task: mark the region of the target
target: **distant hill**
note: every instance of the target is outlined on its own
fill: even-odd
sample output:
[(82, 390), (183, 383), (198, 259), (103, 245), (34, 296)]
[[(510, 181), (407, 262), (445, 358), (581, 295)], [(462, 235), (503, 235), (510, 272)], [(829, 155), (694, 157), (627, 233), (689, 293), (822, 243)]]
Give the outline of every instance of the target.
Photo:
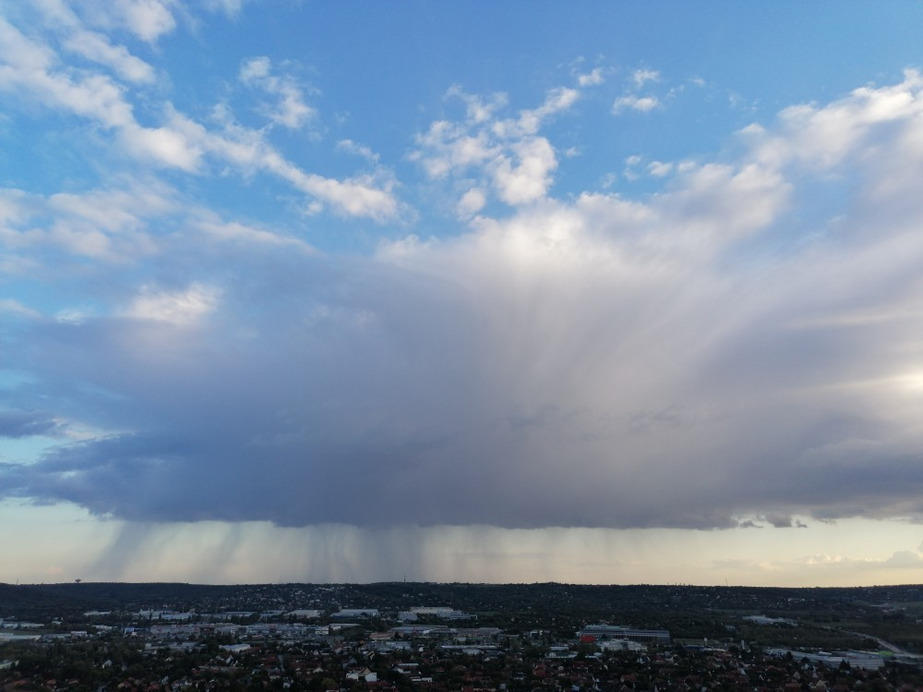
[(91, 610), (135, 610), (146, 607), (175, 607), (179, 604), (191, 607), (218, 594), (233, 594), (242, 587), (234, 586), (195, 585), (180, 583), (123, 583), (117, 582), (77, 583), (68, 583), (33, 585), (13, 585), (0, 583), (0, 617), (31, 618), (56, 615), (66, 616), (79, 614)]
[(862, 617), (887, 612), (886, 604), (923, 604), (923, 585), (874, 587), (818, 588), (709, 587), (678, 585), (639, 585), (497, 584), (433, 583), (321, 584), (207, 585), (176, 583), (105, 583), (101, 582), (36, 585), (0, 585), (0, 617), (27, 618), (78, 615), (90, 610), (136, 611), (140, 609), (168, 609), (206, 611), (237, 610), (375, 608), (391, 612), (415, 606), (448, 606), (490, 619), (493, 613), (503, 613), (524, 622), (545, 614), (555, 614), (564, 619), (604, 619), (627, 624), (642, 622), (677, 627), (691, 617), (712, 619), (739, 614), (760, 614), (775, 617), (798, 617), (819, 621), (842, 618), (850, 612)]
[(88, 610), (103, 604), (103, 602), (78, 592), (67, 592), (42, 585), (13, 585), (0, 583), (0, 617), (27, 617), (60, 615)]

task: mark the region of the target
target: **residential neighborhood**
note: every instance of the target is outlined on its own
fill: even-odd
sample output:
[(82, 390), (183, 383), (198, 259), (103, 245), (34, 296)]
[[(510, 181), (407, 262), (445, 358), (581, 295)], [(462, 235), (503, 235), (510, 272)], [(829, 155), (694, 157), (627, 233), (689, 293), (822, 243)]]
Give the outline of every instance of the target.
[[(545, 590), (551, 603), (572, 590), (576, 601), (581, 588), (561, 585), (513, 585), (491, 588), (474, 585), (378, 585), (366, 587), (368, 603), (351, 602), (364, 591), (356, 586), (269, 585), (261, 587), (219, 587), (226, 608), (214, 608), (214, 596), (191, 599), (201, 587), (172, 585), (173, 601), (129, 608), (72, 610), (73, 603), (54, 616), (52, 603), (31, 603), (38, 616), (28, 620), (9, 614), (29, 609), (21, 604), (4, 612), (5, 602), (0, 600), (0, 684), (4, 690), (174, 691), (223, 689), (342, 690), (605, 690), (917, 690), (923, 685), (923, 657), (911, 651), (882, 651), (878, 648), (829, 650), (793, 646), (811, 630), (791, 617), (775, 619), (754, 612), (727, 619), (724, 638), (681, 636), (651, 623), (587, 620), (572, 628), (568, 613), (549, 609), (526, 618), (519, 601)], [(467, 611), (453, 603), (414, 600), (440, 593), (471, 603), (477, 593), (483, 607), (498, 607), (493, 595), (505, 592), (510, 610)], [(752, 639), (754, 631), (765, 641), (787, 638), (792, 646), (768, 646)], [(149, 598), (164, 601), (164, 585), (150, 585)], [(69, 594), (102, 593), (107, 587), (88, 585)], [(144, 585), (132, 585), (133, 593), (124, 605), (144, 597)], [(392, 593), (403, 590), (408, 602), (395, 604)], [(689, 601), (703, 596), (689, 586)], [(6, 587), (2, 595), (16, 594), (16, 587)], [(118, 593), (120, 585), (108, 585), (109, 592)], [(252, 608), (240, 607), (248, 598)]]

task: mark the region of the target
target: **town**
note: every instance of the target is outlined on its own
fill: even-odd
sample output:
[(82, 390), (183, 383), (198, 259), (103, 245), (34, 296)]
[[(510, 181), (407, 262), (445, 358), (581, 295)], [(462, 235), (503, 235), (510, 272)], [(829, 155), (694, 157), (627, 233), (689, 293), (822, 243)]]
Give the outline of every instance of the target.
[(201, 689), (390, 690), (880, 690), (922, 689), (923, 681), (922, 587), (878, 587), (859, 589), (764, 589), (737, 587), (432, 584), (400, 583), (359, 585), (319, 585), (299, 584), (229, 586), (169, 584), (112, 584), (0, 585), (0, 684), (4, 690), (197, 690)]

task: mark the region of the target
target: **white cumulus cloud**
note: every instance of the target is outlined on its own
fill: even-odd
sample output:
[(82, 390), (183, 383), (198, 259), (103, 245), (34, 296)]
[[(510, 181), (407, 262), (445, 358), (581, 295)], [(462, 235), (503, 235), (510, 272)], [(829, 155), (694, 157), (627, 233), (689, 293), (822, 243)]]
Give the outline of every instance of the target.
[(661, 107), (661, 103), (657, 97), (650, 96), (627, 95), (617, 98), (612, 107), (613, 114), (619, 114), (627, 110), (631, 110), (639, 112), (646, 113)]

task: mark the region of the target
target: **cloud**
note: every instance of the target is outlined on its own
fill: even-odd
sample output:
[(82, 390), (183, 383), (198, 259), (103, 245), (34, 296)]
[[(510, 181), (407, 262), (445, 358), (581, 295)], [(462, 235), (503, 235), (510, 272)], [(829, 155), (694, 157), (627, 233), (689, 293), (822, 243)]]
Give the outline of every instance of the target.
[(302, 91), (292, 77), (273, 75), (271, 62), (268, 57), (261, 56), (246, 60), (241, 67), (239, 75), (241, 81), (246, 85), (261, 89), (271, 96), (277, 97), (278, 101), (274, 108), (265, 105), (260, 109), (272, 122), (293, 129), (298, 129), (315, 116), (315, 110), (305, 103)]
[(600, 85), (605, 82), (605, 79), (602, 68), (598, 67), (585, 74), (580, 74), (577, 78), (578, 86), (583, 87)]
[(32, 41), (0, 17), (0, 89), (21, 91), (34, 96), (51, 106), (65, 108), (79, 115), (96, 119), (106, 127), (123, 127), (134, 123), (131, 106), (124, 101), (121, 89), (110, 79), (102, 75), (75, 75), (74, 77), (52, 68), (57, 56), (50, 49)]
[(656, 96), (647, 96), (627, 95), (617, 98), (613, 105), (612, 110), (613, 114), (620, 114), (626, 110), (630, 110), (645, 113), (661, 108), (661, 104), (659, 100)]
[(41, 412), (8, 410), (0, 412), (0, 438), (20, 438), (41, 435), (57, 435), (60, 430), (60, 423), (47, 414)]
[(215, 214), (202, 211), (192, 217), (189, 222), (191, 226), (213, 238), (243, 246), (255, 245), (284, 246), (291, 250), (309, 253), (314, 252), (313, 248), (301, 239), (263, 228), (253, 226), (234, 221), (228, 222), (218, 218)]
[(463, 195), (458, 204), (458, 214), (460, 218), (467, 219), (473, 216), (482, 210), (486, 203), (486, 195), (484, 191), (478, 188), (472, 188)]
[(668, 175), (673, 171), (674, 165), (672, 162), (667, 162), (653, 161), (648, 166), (648, 170), (651, 175), (657, 177), (663, 177)]
[(815, 568), (857, 571), (868, 571), (918, 569), (923, 565), (923, 553), (917, 550), (899, 550), (884, 558), (867, 557), (857, 558), (836, 554), (816, 554), (800, 559), (802, 564)]
[[(227, 220), (215, 212), (196, 205), (175, 188), (149, 177), (135, 178), (124, 176), (108, 186), (79, 193), (61, 192), (47, 197), (0, 189), (0, 245), (12, 253), (32, 277), (50, 283), (85, 274), (87, 257), (97, 263), (96, 272), (108, 265), (111, 271), (134, 271), (145, 261), (164, 261), (174, 252), (199, 257), (204, 265), (221, 257), (230, 262), (236, 252), (254, 253), (263, 248), (284, 248), (290, 252), (309, 254), (316, 252), (308, 243), (283, 229), (275, 229), (253, 223)], [(18, 300), (0, 301), (0, 308), (24, 316), (40, 317), (41, 313)], [(57, 314), (75, 316), (82, 320), (87, 316), (85, 307), (69, 305)], [(46, 261), (49, 254), (55, 258), (51, 265)], [(122, 305), (134, 299), (123, 298)]]
[(379, 155), (375, 153), (368, 147), (355, 142), (349, 139), (342, 140), (337, 143), (337, 148), (342, 151), (361, 157), (372, 163), (377, 164), (379, 161)]
[(41, 316), (39, 312), (29, 308), (18, 300), (12, 299), (0, 299), (0, 311), (8, 315), (13, 315), (26, 318), (37, 318)]
[(135, 118), (133, 106), (126, 97), (126, 90), (116, 81), (104, 74), (66, 69), (58, 65), (57, 55), (48, 47), (31, 40), (0, 17), (0, 47), (0, 79), (0, 90), (10, 91), (38, 101), (45, 105), (94, 121), (107, 130), (114, 131), (130, 153), (141, 158), (147, 158), (167, 166), (174, 166), (191, 172), (199, 166), (199, 152), (192, 149), (179, 133), (172, 129), (164, 127), (151, 128), (140, 125)]
[(150, 65), (133, 54), (123, 45), (114, 45), (105, 34), (87, 28), (77, 13), (61, 0), (42, 0), (36, 3), (37, 7), (43, 14), (46, 22), (61, 34), (61, 44), (67, 50), (99, 64), (107, 66), (114, 70), (119, 76), (132, 82), (147, 83), (154, 81), (154, 70)]
[(923, 553), (916, 551), (911, 551), (899, 551), (892, 554), (888, 559), (884, 561), (884, 566), (894, 568), (905, 568), (918, 569), (923, 566)]
[[(0, 17), (0, 89), (56, 110), (86, 119), (112, 135), (109, 154), (125, 155), (156, 168), (171, 168), (195, 175), (207, 175), (209, 163), (216, 163), (246, 175), (256, 172), (272, 174), (313, 199), (305, 207), (315, 212), (327, 206), (340, 215), (370, 218), (380, 222), (398, 219), (403, 209), (393, 194), (394, 179), (383, 167), (339, 180), (299, 168), (268, 141), (268, 132), (239, 125), (226, 110), (215, 131), (181, 112), (168, 100), (154, 100), (160, 107), (161, 122), (155, 126), (144, 125), (135, 117), (135, 92), (109, 74), (65, 66), (51, 44), (27, 36)], [(273, 122), (289, 128), (300, 128), (315, 112), (303, 102), (302, 94), (292, 78), (274, 75), (269, 58), (255, 58), (242, 65), (241, 80), (279, 99), (275, 106), (262, 109)], [(151, 80), (142, 63), (131, 59), (130, 54), (107, 43), (104, 38), (80, 31), (77, 16), (49, 0), (45, 10), (72, 33), (68, 49), (82, 51), (85, 56), (113, 67), (120, 76), (143, 83)], [(166, 23), (157, 21), (167, 6), (151, 0), (116, 3), (114, 11), (147, 41), (168, 30)], [(102, 25), (113, 17), (106, 13), (92, 16)], [(149, 110), (151, 104), (139, 99)]]
[(206, 8), (211, 11), (220, 11), (231, 17), (237, 16), (245, 3), (245, 0), (206, 0), (205, 5)]
[(516, 144), (511, 149), (516, 158), (504, 158), (497, 162), (494, 179), (498, 194), (503, 201), (511, 205), (516, 206), (542, 199), (551, 183), (550, 174), (557, 166), (556, 154), (549, 142), (544, 138), (532, 138)]
[[(0, 221), (0, 242), (20, 253), (40, 253), (45, 249), (51, 248), (75, 255), (113, 262), (133, 260), (156, 252), (157, 244), (153, 234), (148, 231), (148, 225), (152, 220), (162, 221), (172, 216), (177, 208), (174, 190), (155, 181), (127, 179), (116, 185), (82, 193), (56, 193), (46, 198), (36, 195), (17, 195), (18, 211), (4, 223)], [(65, 268), (59, 264), (57, 272)]]
[(220, 293), (212, 287), (195, 284), (185, 289), (178, 291), (168, 291), (151, 286), (144, 286), (125, 314), (136, 319), (160, 321), (180, 325), (194, 324), (216, 308)]
[[(316, 200), (319, 205), (327, 204), (336, 211), (346, 216), (366, 217), (382, 222), (396, 219), (403, 209), (392, 193), (395, 182), (388, 170), (380, 168), (372, 172), (340, 180), (304, 171), (287, 159), (267, 141), (265, 132), (245, 127), (227, 117), (220, 132), (211, 131), (199, 123), (170, 108), (168, 128), (164, 131), (170, 135), (163, 143), (168, 146), (174, 138), (182, 144), (175, 151), (186, 152), (195, 157), (207, 155), (227, 164), (244, 174), (265, 172), (275, 176)], [(163, 155), (173, 150), (165, 147)], [(190, 158), (189, 164), (195, 164), (195, 158)]]
[(123, 78), (133, 82), (146, 83), (154, 81), (154, 72), (150, 65), (133, 55), (123, 46), (113, 46), (100, 33), (81, 31), (69, 38), (65, 44), (67, 48), (89, 59), (111, 67)]
[(646, 113), (663, 108), (663, 102), (655, 95), (642, 95), (638, 93), (649, 82), (657, 83), (662, 79), (658, 71), (646, 68), (636, 70), (632, 73), (628, 92), (614, 101), (612, 108), (612, 113), (618, 115), (628, 111), (633, 111), (641, 113)]
[(38, 0), (36, 4), (46, 17), (73, 25), (79, 23), (96, 30), (100, 30), (107, 33), (129, 32), (133, 37), (151, 44), (155, 43), (161, 37), (172, 32), (176, 27), (176, 20), (173, 14), (173, 9), (181, 9), (180, 5), (172, 0), (88, 0), (68, 6), (58, 0)]
[[(116, 264), (100, 264), (92, 285), (107, 285), (106, 302), (77, 322), (34, 320), (3, 332), (8, 355), (36, 378), (28, 396), (47, 402), (45, 419), (78, 420), (100, 433), (50, 450), (33, 465), (0, 469), (0, 493), (81, 504), (96, 514), (142, 522), (255, 521), (290, 526), (336, 523), (372, 527), (488, 524), (503, 527), (733, 527), (762, 520), (774, 526), (797, 526), (796, 517), (923, 517), (918, 348), (923, 302), (919, 196), (898, 195), (899, 176), (922, 166), (923, 84), (911, 73), (899, 84), (856, 91), (830, 103), (783, 111), (774, 122), (736, 134), (734, 154), (677, 168), (659, 192), (638, 200), (590, 191), (560, 200), (551, 195), (556, 151), (542, 124), (573, 106), (576, 92), (552, 89), (538, 107), (502, 117), (505, 99), (465, 96), (462, 122), (436, 121), (417, 139), (416, 159), (432, 177), (455, 183), (469, 230), (451, 238), (382, 240), (373, 257), (333, 257), (314, 252), (287, 233), (198, 213), (177, 214), (157, 240), (156, 262), (132, 283)], [(387, 179), (325, 179), (293, 166), (254, 131), (226, 122), (219, 134), (178, 113), (166, 123), (209, 157), (273, 174), (349, 214), (394, 213)], [(7, 223), (22, 244), (47, 240), (57, 223), (31, 224), (22, 209), (33, 202), (73, 229), (81, 218), (96, 224), (107, 243), (165, 212), (134, 213), (124, 200), (107, 221), (102, 200), (84, 196), (26, 199), (11, 192)], [(815, 192), (845, 181), (848, 193), (818, 209)], [(838, 132), (801, 148), (805, 132), (832, 120)], [(512, 207), (500, 218), (485, 214), (490, 200)], [(29, 409), (11, 394), (10, 409)]]
[(166, 3), (159, 0), (114, 0), (111, 5), (111, 14), (115, 16), (138, 37), (149, 42), (154, 42), (161, 36), (170, 32), (175, 28), (176, 22)]
[(776, 528), (807, 528), (807, 525), (802, 521), (794, 519), (790, 516), (784, 515), (775, 515), (771, 514), (762, 518)]
[(635, 88), (640, 89), (648, 82), (656, 82), (660, 81), (660, 75), (659, 71), (643, 68), (634, 71), (632, 75), (632, 81)]
[[(438, 179), (476, 175), (478, 195), (490, 187), (502, 202), (514, 207), (531, 204), (545, 198), (553, 182), (552, 174), (558, 165), (557, 155), (548, 138), (537, 135), (543, 125), (551, 118), (570, 109), (580, 97), (580, 90), (563, 87), (548, 90), (542, 104), (536, 108), (521, 110), (515, 118), (501, 118), (497, 115), (506, 105), (506, 96), (498, 93), (487, 99), (468, 94), (454, 86), (446, 96), (462, 100), (466, 105), (466, 120), (458, 124), (442, 120), (432, 123), (427, 131), (416, 137), (417, 148), (409, 158), (421, 164), (431, 178)], [(460, 202), (460, 209), (467, 208), (468, 204)]]

